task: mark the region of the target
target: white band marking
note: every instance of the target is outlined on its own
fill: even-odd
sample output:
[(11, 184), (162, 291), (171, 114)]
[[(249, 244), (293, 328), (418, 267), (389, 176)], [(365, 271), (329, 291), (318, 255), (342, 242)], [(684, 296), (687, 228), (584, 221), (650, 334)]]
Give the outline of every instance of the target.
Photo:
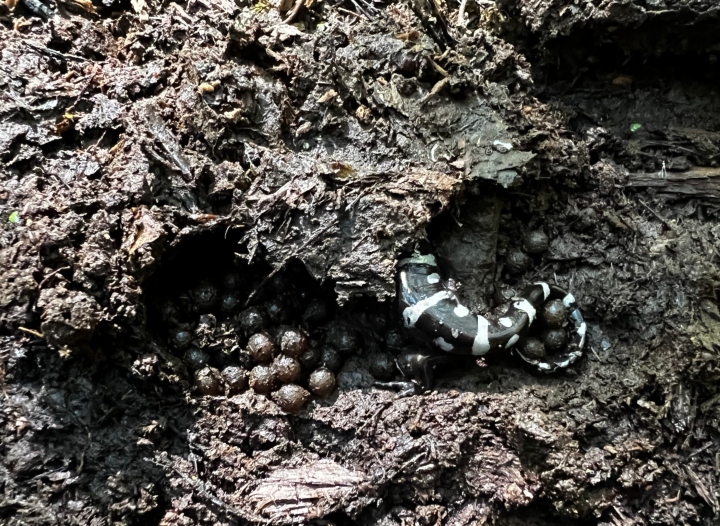
[(435, 345), (444, 351), (448, 352), (453, 350), (453, 345), (444, 340), (441, 336), (432, 341)]
[(478, 324), (476, 336), (473, 342), (472, 349), (472, 355), (484, 355), (490, 350), (489, 337), (489, 324), (488, 320), (481, 316), (478, 316)]
[(575, 299), (573, 295), (569, 293), (562, 299), (563, 303), (566, 307), (570, 307), (570, 305), (575, 303)]
[(419, 318), (424, 312), (438, 303), (446, 299), (452, 299), (453, 295), (448, 291), (440, 291), (427, 298), (420, 301), (414, 305), (406, 307), (403, 312), (403, 319), (406, 327), (410, 328), (414, 327)]
[(536, 310), (533, 306), (529, 301), (525, 299), (520, 300), (515, 302), (514, 305), (515, 308), (524, 312), (528, 315), (529, 319), (528, 325), (531, 325), (536, 315)]
[(454, 314), (459, 317), (466, 317), (470, 312), (468, 308), (463, 305), (458, 304), (454, 309)]
[(432, 273), (428, 275), (426, 279), (429, 284), (435, 284), (439, 283), (441, 278), (440, 278), (439, 274), (435, 273)]
[(542, 287), (544, 296), (544, 301), (545, 299), (546, 301), (550, 294), (550, 288), (548, 284), (544, 282), (536, 282), (535, 285), (538, 285)]
[(515, 345), (516, 344), (520, 337), (518, 334), (515, 334), (509, 339), (505, 346), (506, 349), (511, 347)]

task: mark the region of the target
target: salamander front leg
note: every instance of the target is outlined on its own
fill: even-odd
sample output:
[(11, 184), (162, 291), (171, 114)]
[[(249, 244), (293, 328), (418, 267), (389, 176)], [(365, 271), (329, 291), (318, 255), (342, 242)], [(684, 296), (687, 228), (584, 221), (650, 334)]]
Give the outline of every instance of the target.
[(402, 352), (396, 359), (397, 368), (407, 381), (389, 382), (378, 382), (374, 385), (384, 388), (395, 389), (405, 394), (420, 393), (432, 388), (434, 379), (434, 370), (437, 365), (447, 362), (451, 356), (445, 353), (429, 349), (407, 351)]

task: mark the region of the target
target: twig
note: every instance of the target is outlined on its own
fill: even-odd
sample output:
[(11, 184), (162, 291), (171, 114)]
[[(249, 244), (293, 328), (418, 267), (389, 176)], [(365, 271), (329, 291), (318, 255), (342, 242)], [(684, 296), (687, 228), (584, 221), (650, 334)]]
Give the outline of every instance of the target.
[(33, 329), (27, 328), (23, 326), (18, 326), (18, 330), (28, 333), (35, 336), (39, 338), (44, 338), (44, 334), (40, 332)]
[(296, 0), (296, 1), (290, 13), (283, 22), (285, 24), (290, 24), (295, 18), (304, 4), (304, 0)]
[(461, 26), (465, 26), (465, 21), (464, 21), (466, 5), (467, 4), (467, 0), (462, 0), (459, 8), (458, 15), (458, 19), (457, 23)]

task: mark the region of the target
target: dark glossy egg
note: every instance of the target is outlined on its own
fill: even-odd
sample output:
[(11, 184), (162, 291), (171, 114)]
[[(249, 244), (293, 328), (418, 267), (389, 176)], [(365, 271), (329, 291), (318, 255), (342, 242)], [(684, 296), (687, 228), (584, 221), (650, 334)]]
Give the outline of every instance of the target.
[(295, 412), (303, 408), (311, 395), (303, 388), (294, 384), (286, 384), (272, 394), (272, 398), (278, 405), (282, 409), (287, 412)]
[(294, 382), (299, 378), (301, 371), (301, 367), (300, 362), (296, 359), (282, 354), (275, 357), (272, 365), (276, 378), (282, 383), (290, 383)]
[(336, 381), (334, 373), (325, 367), (322, 367), (312, 372), (308, 380), (308, 387), (312, 393), (320, 397), (324, 397), (330, 394), (335, 389)]
[(569, 312), (561, 300), (552, 300), (545, 303), (540, 310), (540, 317), (544, 324), (549, 328), (558, 328), (562, 327), (566, 320)]
[(542, 336), (542, 340), (546, 349), (551, 350), (556, 350), (564, 347), (567, 341), (567, 335), (565, 330), (561, 329), (549, 329), (544, 331)]
[(271, 337), (266, 333), (256, 333), (250, 337), (248, 341), (247, 350), (253, 359), (261, 363), (270, 362), (277, 353), (277, 348)]
[(525, 253), (517, 249), (512, 249), (507, 253), (505, 267), (510, 274), (517, 274), (525, 272), (532, 264), (532, 259)]
[(250, 386), (256, 393), (266, 394), (272, 391), (278, 383), (272, 367), (267, 365), (259, 365), (250, 370), (249, 381)]
[(253, 306), (241, 311), (238, 315), (238, 322), (242, 331), (246, 334), (251, 334), (262, 331), (268, 324), (268, 318), (263, 308)]
[(247, 371), (240, 367), (235, 365), (226, 366), (222, 371), (222, 376), (227, 387), (229, 394), (236, 394), (241, 392), (248, 386), (248, 375)]
[(223, 383), (221, 373), (216, 368), (210, 367), (205, 367), (195, 372), (195, 380), (194, 384), (196, 389), (200, 394), (214, 396), (222, 394), (223, 388)]
[(184, 358), (185, 365), (193, 369), (201, 369), (207, 365), (209, 360), (209, 354), (203, 350), (196, 347), (191, 347), (186, 351), (183, 360)]
[(301, 330), (292, 328), (282, 331), (280, 338), (280, 347), (283, 354), (294, 357), (299, 357), (308, 347), (308, 342), (307, 338)]
[(396, 371), (396, 367), (394, 359), (390, 354), (383, 352), (376, 352), (371, 354), (369, 358), (370, 362), (370, 371), (376, 379), (386, 381), (392, 379)]
[(531, 254), (541, 254), (549, 249), (549, 237), (541, 230), (535, 230), (527, 233), (524, 240), (524, 249)]
[(542, 358), (546, 356), (546, 352), (543, 343), (537, 338), (529, 337), (522, 340), (519, 344), (519, 348), (524, 355), (531, 358)]

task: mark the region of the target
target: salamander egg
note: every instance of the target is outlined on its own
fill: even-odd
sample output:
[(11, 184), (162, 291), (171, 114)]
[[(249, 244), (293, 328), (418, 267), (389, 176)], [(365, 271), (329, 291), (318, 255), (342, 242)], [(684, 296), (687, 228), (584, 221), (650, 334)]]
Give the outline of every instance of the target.
[(549, 249), (549, 237), (541, 230), (535, 230), (527, 233), (524, 240), (524, 247), (527, 252), (531, 254), (541, 254)]
[(512, 274), (518, 274), (526, 271), (531, 266), (532, 262), (531, 258), (520, 250), (514, 249), (509, 251), (506, 257), (506, 269)]
[(236, 394), (242, 391), (247, 387), (248, 381), (248, 374), (243, 368), (232, 365), (225, 367), (222, 371), (222, 376), (230, 394)]
[(319, 363), (320, 357), (320, 350), (316, 347), (309, 347), (300, 355), (299, 360), (302, 366), (308, 369), (312, 369)]
[(302, 318), (309, 328), (314, 328), (328, 321), (330, 315), (326, 303), (316, 299), (311, 301), (303, 313)]
[(230, 314), (236, 311), (240, 307), (241, 303), (240, 297), (237, 292), (231, 291), (222, 295), (220, 302), (220, 309), (225, 313)]
[(294, 384), (286, 384), (272, 394), (272, 398), (285, 412), (294, 412), (300, 410), (308, 400), (311, 395), (303, 388)]
[(272, 366), (276, 378), (283, 383), (290, 383), (296, 381), (300, 375), (301, 371), (301, 366), (299, 361), (294, 358), (280, 354), (274, 360)]
[(331, 371), (338, 372), (342, 366), (343, 363), (340, 355), (336, 348), (330, 345), (326, 345), (321, 348), (320, 355), (320, 364), (324, 366)]
[(195, 372), (195, 387), (200, 394), (214, 396), (221, 394), (222, 390), (222, 377), (220, 373), (216, 368), (210, 367), (205, 367)]
[(191, 332), (183, 329), (179, 329), (171, 332), (170, 337), (171, 344), (178, 349), (184, 349), (191, 343), (193, 336)]
[(308, 341), (304, 334), (298, 329), (287, 329), (281, 332), (280, 343), (281, 351), (288, 356), (298, 357), (308, 348)]
[(537, 338), (532, 337), (528, 337), (521, 341), (519, 347), (521, 351), (525, 356), (533, 358), (542, 358), (546, 356), (545, 348), (542, 342)]
[(185, 364), (189, 367), (193, 369), (201, 369), (206, 366), (209, 360), (209, 354), (203, 350), (196, 347), (191, 347), (185, 352), (184, 359)]
[(396, 369), (394, 360), (390, 354), (383, 352), (377, 352), (370, 355), (369, 359), (370, 361), (370, 370), (374, 377), (380, 380), (386, 381), (392, 379), (395, 373)]
[(239, 313), (238, 318), (239, 325), (246, 335), (261, 331), (268, 323), (267, 315), (262, 308), (253, 306), (246, 309)]
[(202, 281), (193, 289), (191, 295), (194, 300), (197, 307), (201, 310), (206, 310), (213, 307), (217, 298), (217, 289), (213, 284), (207, 281)]
[(546, 348), (550, 350), (556, 350), (562, 348), (566, 343), (567, 339), (567, 335), (565, 330), (561, 329), (549, 329), (544, 331), (542, 336), (542, 340)]
[(250, 370), (249, 382), (250, 387), (257, 393), (266, 394), (273, 390), (277, 382), (272, 366), (263, 365), (259, 365)]
[(256, 333), (249, 338), (247, 348), (248, 351), (254, 360), (263, 363), (271, 361), (277, 352), (275, 344), (271, 338), (267, 333)]
[(549, 328), (561, 328), (566, 321), (568, 313), (567, 309), (561, 300), (552, 300), (545, 303), (541, 309), (540, 313), (540, 317), (544, 323)]
[(330, 370), (324, 367), (321, 367), (313, 372), (310, 376), (308, 382), (308, 387), (312, 393), (320, 397), (324, 397), (331, 393), (335, 388), (336, 381), (335, 376)]

